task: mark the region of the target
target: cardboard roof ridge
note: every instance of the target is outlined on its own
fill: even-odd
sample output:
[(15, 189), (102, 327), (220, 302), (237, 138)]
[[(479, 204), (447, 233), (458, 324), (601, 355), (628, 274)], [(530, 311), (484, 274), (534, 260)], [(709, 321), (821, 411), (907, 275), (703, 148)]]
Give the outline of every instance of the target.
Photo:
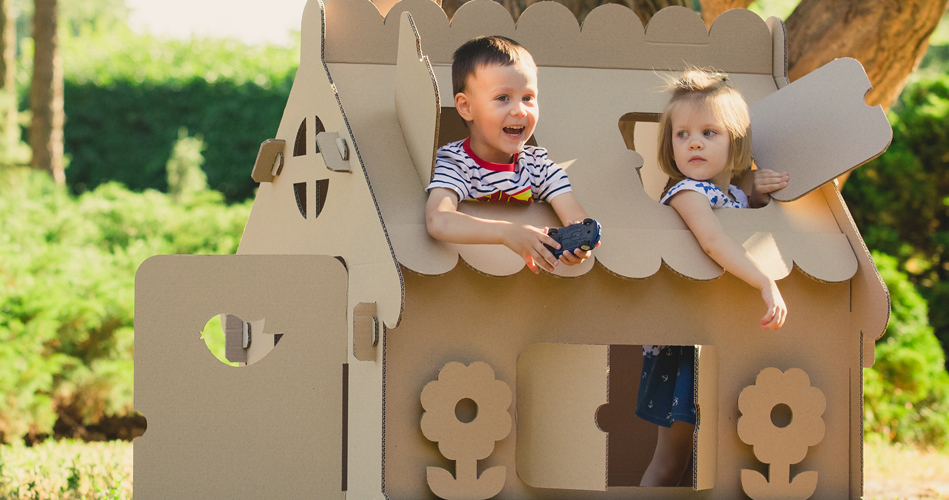
[[(416, 45), (409, 52), (417, 64), (435, 51), (452, 52), (455, 46), (437, 43), (437, 37), (458, 29), (467, 37), (483, 33), (464, 31), (470, 16), (481, 15), (480, 29), (493, 30), (491, 23), (502, 18), (515, 30), (508, 12), (491, 0), (473, 0), (455, 18), (456, 25), (450, 28), (443, 12), (430, 0), (402, 0), (383, 18), (367, 0), (334, 0), (325, 5), (318, 1), (307, 5), (304, 21), (304, 37), (319, 33), (321, 51), (315, 54), (316, 40), (308, 41), (301, 50), (301, 68), (294, 87), (311, 74), (328, 83), (324, 108), (331, 105), (342, 121), (337, 127), (351, 144), (360, 168), (352, 168), (364, 176), (374, 215), (390, 258), (397, 263), (396, 278), (401, 288), (401, 267), (421, 275), (436, 276), (451, 272), (460, 262), (481, 273), (493, 276), (510, 276), (524, 270), (524, 261), (501, 245), (454, 245), (430, 239), (424, 226), (424, 173), (430, 166), (416, 165), (413, 156), (424, 149), (413, 143), (398, 113), (385, 107), (396, 104), (383, 75), (396, 74), (399, 65), (331, 63), (332, 38), (346, 35), (326, 19), (349, 24), (366, 21), (382, 28), (396, 26), (391, 20), (402, 17), (402, 7), (410, 7)], [(609, 241), (581, 266), (559, 266), (555, 275), (565, 277), (584, 276), (598, 261), (610, 274), (627, 279), (641, 279), (654, 275), (663, 265), (692, 280), (710, 280), (720, 276), (724, 271), (701, 251), (694, 237), (671, 208), (661, 206), (644, 194), (642, 184), (630, 167), (639, 153), (623, 149), (560, 149), (558, 137), (538, 128), (550, 145), (551, 158), (557, 162), (580, 157), (569, 173), (579, 200), (604, 223)], [(855, 254), (860, 243), (837, 227), (822, 196), (809, 193), (798, 200), (753, 211), (725, 211), (719, 217), (728, 232), (764, 263), (773, 279), (786, 278), (796, 266), (803, 274), (822, 282), (839, 282), (851, 279), (863, 264)], [(783, 36), (751, 12), (739, 11), (723, 16), (708, 34), (763, 30), (758, 52), (766, 54), (769, 62), (766, 73), (736, 78), (776, 79), (785, 69), (772, 67), (772, 45), (783, 41)], [(461, 203), (461, 210), (470, 214), (552, 227), (561, 225), (546, 203), (519, 210), (474, 203)], [(533, 6), (521, 18), (521, 30), (541, 21), (569, 20), (575, 31), (580, 32), (577, 22), (565, 7), (547, 2)], [(666, 40), (664, 23), (695, 22), (694, 14), (685, 8), (665, 10), (643, 33), (643, 39)], [(628, 9), (608, 6), (587, 18), (587, 27), (634, 14)], [(298, 117), (287, 122), (287, 114), (309, 115), (312, 109), (293, 110), (289, 102), (279, 134), (291, 140)], [(599, 195), (605, 183), (624, 184), (622, 199)], [(360, 31), (356, 45), (369, 46), (384, 39)], [(563, 68), (564, 75), (599, 74), (584, 68)], [(385, 322), (391, 326), (401, 318), (401, 302)], [(367, 89), (383, 96), (364, 103)], [(429, 87), (432, 80), (423, 78), (424, 63), (416, 76)], [(604, 136), (614, 133), (598, 129), (589, 133)], [(432, 31), (432, 25), (446, 28), (441, 35)], [(358, 85), (353, 75), (371, 79)], [(596, 164), (596, 179), (591, 178), (590, 164)], [(658, 96), (643, 96), (647, 104)], [(694, 50), (696, 44), (677, 44)], [(757, 28), (742, 30), (747, 24)]]
[[(437, 97), (421, 97), (431, 86), (431, 66), (424, 63), (430, 48), (447, 48), (424, 38), (424, 31), (417, 20), (426, 16), (399, 10), (399, 5), (429, 6), (428, 0), (404, 0), (389, 12), (389, 21), (398, 13), (403, 22), (410, 16), (410, 22), (402, 26), (404, 60), (397, 60), (394, 83), (396, 119), (390, 126), (403, 132), (389, 140), (401, 142), (407, 154), (399, 161), (393, 143), (380, 155), (364, 165), (368, 178), (379, 178), (382, 191), (372, 193), (382, 213), (390, 243), (400, 264), (415, 273), (432, 277), (447, 273), (458, 267), (459, 260), (472, 269), (491, 276), (509, 276), (520, 272), (525, 265), (522, 259), (500, 245), (457, 245), (436, 241), (428, 236), (424, 224), (424, 187), (430, 178), (431, 161), (424, 158), (433, 149), (430, 137), (437, 133), (438, 120), (420, 120), (418, 110), (432, 109), (426, 113), (438, 113)], [(646, 278), (658, 271), (663, 263), (678, 274), (696, 280), (709, 280), (721, 276), (723, 270), (700, 249), (692, 234), (671, 209), (646, 198), (641, 183), (629, 190), (625, 195), (640, 202), (638, 222), (610, 217), (617, 207), (591, 201), (588, 209), (602, 215), (605, 226), (610, 228), (610, 240), (617, 236), (622, 243), (610, 244), (598, 250), (595, 257), (612, 274), (627, 278)], [(761, 261), (767, 263), (768, 273), (775, 279), (786, 278), (795, 266), (806, 275), (823, 282), (840, 282), (851, 278), (857, 270), (857, 262), (846, 238), (835, 225), (830, 235), (827, 228), (807, 229), (799, 222), (792, 231), (784, 212), (774, 206), (746, 214), (722, 213), (721, 218), (728, 231)], [(546, 204), (517, 209), (474, 203), (462, 203), (459, 210), (479, 217), (531, 224), (537, 227), (561, 225)], [(561, 266), (554, 274), (560, 276), (581, 276), (593, 268), (593, 261), (575, 267)], [(627, 159), (608, 154), (587, 160), (619, 166), (621, 171), (631, 163)], [(672, 9), (657, 21), (661, 33), (663, 22), (676, 24), (675, 16), (687, 15), (694, 21), (689, 9)], [(764, 52), (771, 58), (772, 33), (756, 15), (752, 14), (754, 24), (767, 30)], [(543, 8), (533, 7), (540, 17), (546, 12), (570, 12), (557, 3)], [(342, 103), (350, 112), (363, 105), (354, 93), (352, 99), (342, 98)], [(360, 70), (346, 70), (338, 64), (327, 63), (331, 72), (357, 71), (364, 78), (370, 73)], [(730, 15), (739, 28), (750, 19), (745, 14)], [(629, 172), (602, 171), (608, 177), (629, 177)], [(347, 92), (357, 83), (343, 76), (341, 81)], [(489, 0), (491, 12), (506, 11), (494, 2)], [(374, 121), (383, 117), (377, 111), (367, 110), (355, 114), (370, 112)], [(574, 181), (575, 191), (583, 191), (586, 183)], [(468, 4), (468, 12), (477, 13), (476, 0)], [(418, 91), (405, 93), (405, 84), (417, 86)], [(409, 177), (395, 187), (393, 176)], [(359, 136), (372, 137), (378, 134), (355, 132)], [(403, 64), (410, 64), (415, 69), (409, 72)], [(404, 118), (407, 109), (415, 118)], [(766, 78), (774, 78), (770, 66)], [(465, 20), (464, 11), (455, 18)], [(352, 3), (362, 0), (333, 0)], [(773, 226), (776, 217), (779, 222), (776, 230)], [(415, 96), (405, 102), (406, 94)], [(464, 36), (478, 36), (475, 31)], [(638, 158), (638, 153), (625, 151)]]
[(462, 5), (450, 21), (437, 3), (427, 0), (402, 0), (382, 15), (369, 0), (333, 0), (326, 4), (326, 10), (335, 22), (327, 27), (325, 56), (327, 63), (396, 64), (400, 13), (411, 12), (433, 65), (449, 65), (454, 48), (472, 37), (488, 33), (511, 37), (526, 47), (540, 66), (605, 68), (609, 69), (682, 70), (686, 61), (699, 58), (721, 71), (737, 73), (772, 74), (772, 52), (759, 50), (762, 46), (771, 44), (772, 35), (765, 21), (751, 11), (736, 9), (723, 13), (708, 30), (695, 12), (683, 7), (661, 9), (645, 27), (632, 10), (621, 4), (605, 4), (594, 9), (585, 19), (582, 28), (570, 10), (557, 2), (547, 1), (534, 3), (523, 12), (516, 22), (501, 4), (492, 0), (472, 0)]

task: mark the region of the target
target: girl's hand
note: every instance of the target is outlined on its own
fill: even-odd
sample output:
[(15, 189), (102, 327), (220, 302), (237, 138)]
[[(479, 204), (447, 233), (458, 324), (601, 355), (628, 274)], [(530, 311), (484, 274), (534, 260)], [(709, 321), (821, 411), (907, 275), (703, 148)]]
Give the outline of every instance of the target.
[(770, 201), (770, 193), (782, 189), (787, 186), (789, 179), (789, 173), (779, 173), (769, 169), (756, 169), (754, 176), (754, 181), (751, 195), (749, 198), (749, 204), (754, 208), (766, 206)]
[(785, 172), (780, 173), (769, 169), (759, 169), (755, 171), (754, 187), (754, 191), (761, 194), (768, 194), (783, 188), (787, 186), (789, 178), (789, 174)]
[(765, 315), (761, 318), (760, 325), (761, 329), (772, 330), (779, 330), (783, 325), (787, 316), (787, 308), (778, 288), (776, 284), (773, 280), (769, 280), (769, 284), (761, 289), (762, 297), (768, 309)]

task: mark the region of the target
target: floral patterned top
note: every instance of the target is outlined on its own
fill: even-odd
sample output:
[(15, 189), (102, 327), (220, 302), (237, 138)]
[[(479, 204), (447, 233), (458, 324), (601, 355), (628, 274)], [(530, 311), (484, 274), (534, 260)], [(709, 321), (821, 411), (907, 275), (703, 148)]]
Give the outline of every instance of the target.
[(660, 203), (666, 204), (671, 197), (680, 191), (687, 190), (695, 191), (705, 195), (708, 198), (712, 208), (748, 208), (748, 202), (747, 197), (741, 189), (734, 185), (730, 185), (728, 196), (719, 187), (712, 183), (707, 181), (698, 181), (691, 179), (684, 179), (669, 189), (661, 199)]

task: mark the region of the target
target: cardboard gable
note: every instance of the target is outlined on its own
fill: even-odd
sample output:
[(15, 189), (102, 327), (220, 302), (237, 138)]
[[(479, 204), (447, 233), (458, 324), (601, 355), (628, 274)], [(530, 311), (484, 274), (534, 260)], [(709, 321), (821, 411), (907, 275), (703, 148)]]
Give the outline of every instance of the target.
[[(709, 31), (689, 8), (665, 8), (645, 28), (630, 8), (614, 4), (598, 7), (580, 25), (568, 9), (551, 1), (534, 4), (515, 22), (501, 5), (491, 0), (470, 0), (451, 19), (431, 0), (371, 3), (366, 0), (309, 1), (303, 15), (301, 63), (276, 138), (263, 144), (251, 175), (261, 184), (237, 256), (181, 257), (151, 262), (140, 272), (136, 362), (136, 408), (145, 413), (150, 429), (136, 449), (136, 496), (160, 498), (160, 484), (202, 485), (203, 471), (175, 464), (177, 454), (207, 449), (228, 478), (230, 494), (361, 498), (735, 498), (747, 493), (763, 498), (860, 498), (862, 483), (862, 366), (873, 362), (873, 342), (886, 327), (889, 305), (885, 288), (839, 193), (828, 179), (879, 154), (888, 142), (883, 115), (863, 104), (867, 77), (851, 61), (837, 61), (807, 80), (787, 84), (783, 23), (739, 9), (722, 14)], [(503, 246), (449, 244), (432, 239), (425, 228), (424, 211), (436, 147), (467, 134), (449, 98), (451, 53), (465, 41), (487, 33), (512, 37), (531, 51), (537, 64), (542, 112), (533, 140), (568, 172), (577, 200), (603, 224), (603, 245), (582, 266), (559, 266), (555, 275), (528, 273), (519, 257)], [(779, 332), (758, 331), (761, 295), (710, 260), (674, 210), (656, 201), (665, 181), (656, 164), (657, 118), (668, 98), (664, 79), (692, 65), (726, 71), (753, 108), (756, 155), (762, 164), (793, 172), (786, 193), (762, 209), (716, 211), (727, 232), (748, 249), (778, 283), (792, 312)], [(696, 417), (691, 488), (637, 489), (656, 445), (657, 427), (634, 415), (644, 344), (695, 346)], [(253, 323), (257, 334), (286, 333), (279, 345), (243, 353), (259, 362), (235, 369), (218, 364), (204, 349), (174, 340), (194, 335), (192, 326), (223, 312)], [(462, 202), (459, 210), (481, 217), (552, 227), (562, 225), (549, 206)], [(289, 457), (297, 478), (273, 487), (265, 475), (241, 477), (259, 451), (279, 466)], [(307, 421), (291, 429), (272, 430), (263, 424), (270, 407), (287, 413), (282, 419)], [(783, 432), (769, 415), (782, 403), (794, 414)], [(229, 423), (205, 438), (193, 421)], [(172, 388), (163, 385), (168, 370), (192, 377)], [(244, 411), (253, 419), (248, 428), (230, 422), (227, 415)], [(825, 153), (817, 163), (798, 146), (804, 141)], [(816, 133), (811, 121), (830, 122), (842, 116), (841, 125)], [(295, 435), (308, 451), (280, 447)], [(189, 449), (175, 440), (180, 432), (193, 439)], [(772, 444), (789, 442), (802, 447), (775, 451)], [(287, 381), (273, 390), (274, 377)]]

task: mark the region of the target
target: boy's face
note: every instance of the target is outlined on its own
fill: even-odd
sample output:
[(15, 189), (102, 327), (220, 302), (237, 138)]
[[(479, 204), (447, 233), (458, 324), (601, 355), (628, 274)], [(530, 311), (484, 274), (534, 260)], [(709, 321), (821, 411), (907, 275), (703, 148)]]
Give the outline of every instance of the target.
[(535, 67), (521, 64), (505, 66), (491, 64), (480, 66), (467, 79), (464, 91), (455, 95), (456, 109), (462, 118), (468, 122), (470, 134), (470, 145), (474, 153), (483, 159), (495, 163), (510, 163), (514, 155), (520, 152), (533, 133), (539, 113), (537, 101), (537, 76)]

